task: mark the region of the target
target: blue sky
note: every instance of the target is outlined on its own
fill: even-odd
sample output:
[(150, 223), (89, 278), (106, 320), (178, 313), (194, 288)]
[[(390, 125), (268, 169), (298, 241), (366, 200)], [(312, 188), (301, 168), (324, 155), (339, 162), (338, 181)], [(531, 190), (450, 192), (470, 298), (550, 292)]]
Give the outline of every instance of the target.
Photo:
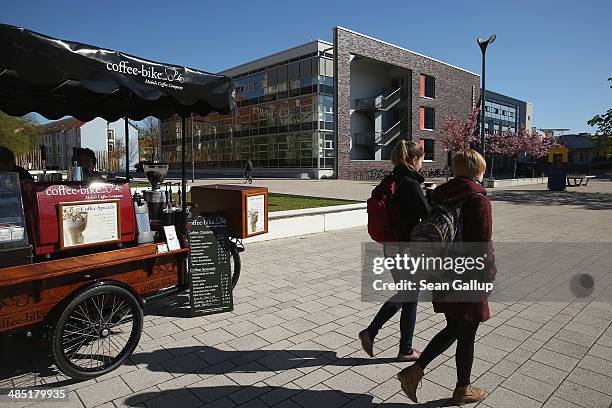
[(487, 53), (487, 88), (534, 103), (534, 125), (543, 128), (569, 128), (573, 131), (590, 131), (585, 121), (611, 107), (612, 91), (605, 79), (612, 76), (611, 27), (612, 1), (469, 1), (465, 0), (395, 1), (236, 1), (106, 1), (102, 2), (3, 0), (0, 22), (21, 26), (53, 36), (123, 51), (151, 59), (188, 66), (214, 72), (318, 38), (330, 41), (333, 26), (342, 26), (479, 73), (481, 60), (475, 37), (497, 33), (497, 39)]

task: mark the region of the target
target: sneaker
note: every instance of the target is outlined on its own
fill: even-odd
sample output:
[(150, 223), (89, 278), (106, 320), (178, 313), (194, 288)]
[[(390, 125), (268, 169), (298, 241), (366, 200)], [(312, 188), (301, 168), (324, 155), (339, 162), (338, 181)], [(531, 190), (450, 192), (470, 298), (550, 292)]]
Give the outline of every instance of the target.
[(412, 402), (417, 403), (417, 399), (416, 392), (418, 385), (422, 379), (423, 375), (423, 370), (418, 364), (414, 364), (409, 367), (404, 369), (397, 374), (397, 377), (401, 384), (401, 388), (407, 396)]
[(417, 361), (421, 353), (417, 350), (415, 349), (414, 348), (410, 354), (406, 354), (400, 353), (398, 355), (398, 361), (403, 362), (413, 362)]
[(463, 405), (467, 403), (471, 403), (480, 401), (485, 398), (486, 392), (484, 389), (479, 388), (468, 385), (469, 386), (461, 387), (457, 386), (454, 391), (452, 399), (453, 403), (459, 406)]
[(373, 340), (370, 336), (370, 335), (366, 328), (365, 330), (362, 330), (359, 334), (359, 339), (360, 339), (363, 350), (371, 357), (373, 357)]

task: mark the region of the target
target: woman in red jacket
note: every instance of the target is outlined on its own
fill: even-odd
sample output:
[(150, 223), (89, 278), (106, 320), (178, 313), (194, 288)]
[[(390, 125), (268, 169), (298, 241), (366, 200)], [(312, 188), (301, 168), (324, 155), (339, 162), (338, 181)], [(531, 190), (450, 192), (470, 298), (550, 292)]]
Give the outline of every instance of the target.
[[(437, 302), (434, 294), (434, 312), (445, 314), (447, 326), (433, 337), (415, 364), (401, 371), (398, 375), (402, 389), (413, 402), (417, 402), (416, 389), (423, 376), (423, 371), (431, 361), (448, 349), (457, 340), (456, 356), (457, 382), (452, 399), (458, 405), (483, 400), (486, 391), (469, 385), (474, 354), (474, 342), (479, 323), (488, 320), (490, 316), (486, 291), (478, 295), (480, 301), (466, 302)], [(496, 273), (492, 244), (492, 215), (491, 204), (486, 191), (481, 184), (486, 168), (486, 162), (478, 152), (469, 149), (456, 153), (453, 157), (453, 171), (455, 178), (435, 189), (432, 200), (434, 205), (443, 205), (454, 206), (462, 202), (463, 242), (486, 243), (488, 250), (485, 268), (487, 281), (493, 281)]]

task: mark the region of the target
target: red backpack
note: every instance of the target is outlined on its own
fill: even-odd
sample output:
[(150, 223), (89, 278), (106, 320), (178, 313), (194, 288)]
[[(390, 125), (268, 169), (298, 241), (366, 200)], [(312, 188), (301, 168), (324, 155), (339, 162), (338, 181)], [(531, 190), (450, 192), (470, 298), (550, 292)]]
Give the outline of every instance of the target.
[(399, 183), (398, 177), (388, 174), (372, 192), (370, 197), (367, 201), (368, 225), (368, 232), (371, 238), (376, 241), (381, 243), (398, 242), (400, 238), (400, 222), (399, 206), (395, 203), (394, 196)]

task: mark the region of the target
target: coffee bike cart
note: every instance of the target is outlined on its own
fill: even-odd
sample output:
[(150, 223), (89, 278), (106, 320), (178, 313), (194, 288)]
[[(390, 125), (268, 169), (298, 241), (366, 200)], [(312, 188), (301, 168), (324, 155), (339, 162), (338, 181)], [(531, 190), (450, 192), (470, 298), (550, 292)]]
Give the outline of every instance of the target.
[[(125, 178), (108, 180), (19, 182), (16, 173), (5, 173), (0, 182), (0, 202), (7, 207), (8, 224), (0, 218), (0, 243), (15, 244), (1, 246), (0, 261), (0, 335), (11, 334), (38, 336), (48, 341), (50, 353), (60, 371), (75, 379), (89, 379), (109, 372), (120, 366), (137, 347), (143, 327), (143, 310), (145, 302), (187, 290), (189, 277), (186, 259), (189, 251), (185, 237), (186, 220), (189, 208), (186, 198), (186, 137), (181, 137), (181, 205), (172, 215), (179, 246), (169, 244), (160, 228), (155, 242), (139, 243), (140, 228), (130, 187), (128, 119), (141, 120), (149, 116), (165, 118), (175, 115), (182, 117), (182, 135), (186, 134), (185, 118), (192, 114), (204, 116), (212, 112), (229, 113), (234, 109), (234, 88), (230, 78), (184, 67), (159, 63), (114, 51), (53, 38), (21, 28), (0, 24), (0, 110), (15, 117), (36, 112), (49, 119), (58, 119), (69, 115), (86, 122), (100, 116), (110, 122), (124, 118), (126, 131), (125, 152)], [(91, 234), (84, 233), (85, 223)]]

